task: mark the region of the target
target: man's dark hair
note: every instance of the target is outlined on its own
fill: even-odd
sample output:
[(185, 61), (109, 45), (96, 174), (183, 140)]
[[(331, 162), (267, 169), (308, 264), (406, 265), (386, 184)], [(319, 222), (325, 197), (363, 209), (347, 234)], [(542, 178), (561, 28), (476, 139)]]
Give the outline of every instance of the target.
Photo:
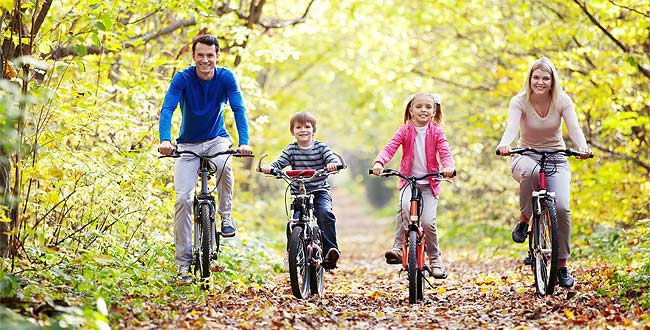
[(194, 54), (197, 42), (198, 43), (200, 43), (205, 44), (210, 46), (214, 45), (215, 47), (216, 53), (219, 54), (220, 50), (219, 43), (217, 38), (211, 35), (204, 35), (197, 38), (193, 41), (192, 48), (192, 53)]

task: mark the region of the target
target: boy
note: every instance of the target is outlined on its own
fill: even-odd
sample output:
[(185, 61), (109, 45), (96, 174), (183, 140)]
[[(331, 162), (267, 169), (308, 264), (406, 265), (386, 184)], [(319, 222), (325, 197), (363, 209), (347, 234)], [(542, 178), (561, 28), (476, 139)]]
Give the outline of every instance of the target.
[[(297, 112), (290, 120), (290, 131), (297, 141), (288, 145), (277, 160), (269, 165), (262, 167), (262, 171), (266, 174), (270, 173), (272, 169), (281, 170), (289, 165), (293, 169), (321, 169), (326, 167), (330, 171), (336, 171), (336, 166), (340, 164), (338, 159), (327, 145), (313, 138), (316, 131), (316, 118), (308, 112)], [(340, 252), (337, 245), (335, 224), (336, 218), (332, 211), (332, 201), (329, 184), (326, 180), (326, 176), (317, 177), (306, 183), (307, 192), (314, 194), (314, 209), (318, 225), (321, 230), (323, 239), (323, 248), (326, 253), (323, 263), (324, 269), (331, 269), (336, 268), (336, 264), (340, 256)]]

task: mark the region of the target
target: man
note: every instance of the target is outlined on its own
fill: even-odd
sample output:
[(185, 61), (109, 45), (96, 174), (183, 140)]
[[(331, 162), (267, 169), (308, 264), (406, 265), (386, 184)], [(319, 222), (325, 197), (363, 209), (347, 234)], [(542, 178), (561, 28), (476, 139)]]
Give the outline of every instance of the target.
[[(238, 152), (251, 155), (252, 151), (248, 144), (248, 129), (246, 111), (238, 84), (231, 70), (221, 67), (216, 67), (219, 51), (218, 39), (207, 34), (194, 40), (192, 47), (192, 53), (195, 64), (175, 74), (163, 102), (160, 117), (159, 129), (160, 139), (159, 152), (164, 155), (170, 155), (174, 149), (171, 140), (171, 121), (173, 113), (180, 102), (182, 117), (179, 136), (176, 141), (180, 150), (189, 150), (199, 154), (212, 154), (229, 149), (233, 144), (224, 122), (225, 102), (229, 102), (234, 115), (238, 133), (239, 143)], [(176, 256), (176, 263), (179, 267), (179, 279), (186, 283), (191, 282), (190, 266), (192, 261), (192, 208), (195, 188), (198, 177), (199, 160), (192, 156), (185, 154), (175, 162), (174, 181), (176, 195), (174, 225)], [(232, 196), (234, 184), (234, 178), (229, 157), (217, 157), (212, 159), (223, 172), (217, 186), (219, 204), (218, 211), (221, 217), (221, 235), (225, 237), (234, 237), (236, 230), (235, 224), (232, 218)]]

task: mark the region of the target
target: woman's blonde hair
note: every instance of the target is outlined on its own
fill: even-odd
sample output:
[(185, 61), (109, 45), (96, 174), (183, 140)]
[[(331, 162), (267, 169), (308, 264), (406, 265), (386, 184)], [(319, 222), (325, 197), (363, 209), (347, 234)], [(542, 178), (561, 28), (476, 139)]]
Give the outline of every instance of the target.
[(533, 62), (526, 76), (525, 84), (520, 93), (525, 94), (529, 101), (532, 94), (531, 81), (532, 74), (534, 71), (539, 69), (548, 73), (551, 74), (552, 79), (551, 90), (550, 88), (551, 101), (549, 109), (556, 109), (561, 96), (564, 92), (561, 86), (557, 72), (556, 68), (550, 60), (546, 57), (542, 57)]
[(440, 125), (442, 120), (441, 97), (437, 94), (431, 94), (422, 92), (418, 92), (420, 93), (413, 94), (408, 97), (406, 106), (404, 114), (404, 124), (408, 123), (412, 119), (410, 111), (409, 111), (411, 107), (413, 99), (417, 96), (425, 96), (429, 97), (433, 100), (435, 113), (434, 112), (433, 120), (435, 124)]

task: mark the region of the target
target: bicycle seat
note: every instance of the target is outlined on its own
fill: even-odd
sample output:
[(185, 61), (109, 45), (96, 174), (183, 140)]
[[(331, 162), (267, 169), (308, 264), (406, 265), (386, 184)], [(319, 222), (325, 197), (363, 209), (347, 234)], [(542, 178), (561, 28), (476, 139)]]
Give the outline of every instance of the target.
[(313, 176), (316, 171), (317, 170), (311, 169), (306, 169), (304, 170), (288, 170), (285, 172), (287, 176), (291, 177), (304, 176), (306, 177)]

